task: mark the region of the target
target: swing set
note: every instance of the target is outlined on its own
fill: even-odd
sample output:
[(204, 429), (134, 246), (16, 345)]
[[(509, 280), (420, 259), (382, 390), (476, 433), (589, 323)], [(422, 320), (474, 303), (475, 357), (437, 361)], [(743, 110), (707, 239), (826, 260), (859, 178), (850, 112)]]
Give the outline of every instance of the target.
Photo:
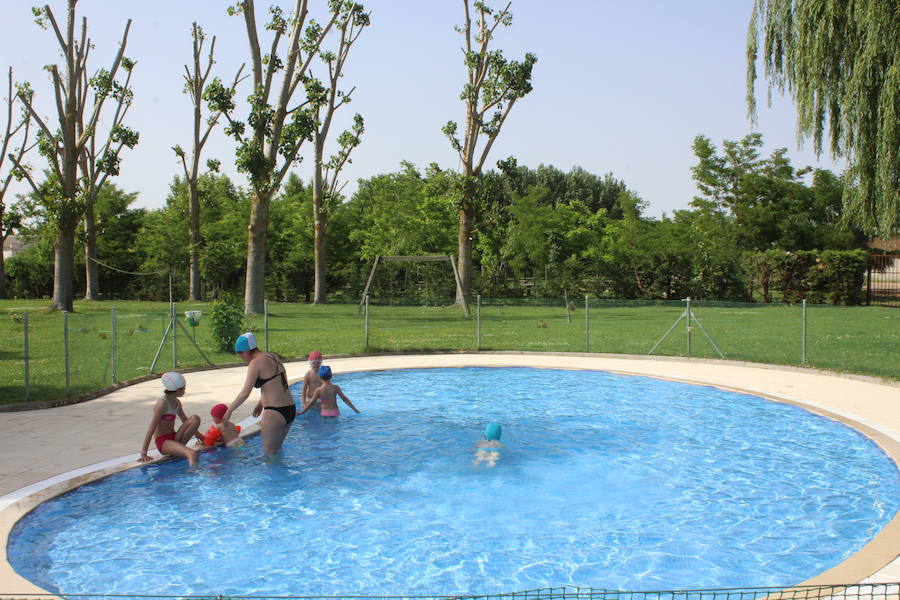
[(379, 255), (375, 257), (372, 268), (368, 277), (359, 305), (358, 314), (361, 314), (363, 306), (371, 288), (377, 268), (381, 262), (436, 262), (445, 261), (449, 262), (455, 281), (457, 297), (461, 299), (462, 307), (465, 317), (469, 318), (470, 314), (462, 289), (459, 276), (456, 265), (455, 256), (451, 255), (430, 255), (408, 256), (383, 256)]

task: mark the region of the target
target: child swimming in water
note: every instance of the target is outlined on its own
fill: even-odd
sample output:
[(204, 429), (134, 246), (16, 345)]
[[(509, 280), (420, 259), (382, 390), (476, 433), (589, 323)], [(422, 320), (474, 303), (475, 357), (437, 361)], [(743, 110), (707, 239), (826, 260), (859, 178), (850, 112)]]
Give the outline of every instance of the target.
[(483, 461), (487, 467), (491, 468), (495, 466), (500, 457), (499, 449), (503, 446), (500, 442), (502, 429), (499, 423), (489, 423), (486, 427), (483, 439), (478, 441), (476, 444), (477, 449), (473, 466), (477, 468)]
[(320, 413), (324, 421), (332, 420), (336, 420), (340, 413), (337, 402), (338, 396), (352, 409), (359, 415), (360, 412), (343, 392), (339, 386), (331, 383), (332, 375), (331, 367), (322, 365), (319, 369), (318, 375), (322, 379), (323, 383), (319, 388), (314, 391), (310, 399), (298, 414), (303, 414), (318, 402), (320, 409)]
[(224, 416), (228, 409), (227, 405), (221, 403), (215, 405), (210, 412), (214, 422), (204, 436), (204, 445), (208, 447), (223, 444), (229, 447), (233, 447), (243, 445), (244, 441), (238, 436), (242, 427), (234, 424)]

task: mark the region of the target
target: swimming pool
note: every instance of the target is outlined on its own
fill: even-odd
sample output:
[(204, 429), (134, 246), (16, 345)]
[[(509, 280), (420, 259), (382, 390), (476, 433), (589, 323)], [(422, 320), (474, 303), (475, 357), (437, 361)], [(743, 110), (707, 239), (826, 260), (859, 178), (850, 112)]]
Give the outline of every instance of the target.
[[(396, 371), (337, 375), (336, 379), (363, 412), (329, 426), (304, 417), (292, 430), (282, 466), (261, 464), (257, 439), (238, 452), (220, 450), (205, 454), (196, 473), (178, 460), (132, 469), (43, 504), (16, 526), (9, 543), (9, 560), (20, 573), (50, 591), (71, 593), (280, 594), (352, 594), (490, 593), (565, 584), (624, 589), (663, 589), (791, 584), (802, 581), (842, 561), (878, 532), (897, 510), (900, 485), (896, 468), (871, 441), (848, 428), (795, 407), (718, 389), (590, 371), (467, 368)], [(505, 447), (496, 469), (472, 469), (473, 447), (487, 421), (503, 422)]]

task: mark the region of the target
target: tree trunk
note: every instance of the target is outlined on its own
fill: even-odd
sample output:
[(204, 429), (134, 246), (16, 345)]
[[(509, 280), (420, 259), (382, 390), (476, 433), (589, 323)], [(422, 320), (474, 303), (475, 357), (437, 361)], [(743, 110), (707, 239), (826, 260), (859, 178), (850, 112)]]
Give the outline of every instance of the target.
[(93, 203), (89, 201), (85, 207), (84, 221), (85, 237), (85, 273), (86, 277), (85, 300), (99, 300), (99, 271), (98, 266), (95, 260), (97, 256), (96, 225), (93, 207)]
[(268, 213), (270, 194), (258, 192), (254, 192), (248, 229), (248, 243), (245, 294), (245, 314), (261, 314), (264, 310), (265, 288), (265, 274), (267, 246)]
[(198, 192), (196, 182), (196, 176), (188, 181), (189, 189), (189, 209), (190, 213), (189, 217), (190, 229), (190, 281), (189, 300), (194, 301), (201, 301), (200, 253), (200, 246), (201, 242), (200, 231), (200, 212)]
[(4, 257), (2, 251), (2, 244), (5, 242), (6, 236), (0, 236), (0, 299), (5, 299), (8, 297), (8, 293), (6, 283), (5, 266), (5, 262)]
[(73, 312), (73, 285), (74, 263), (74, 245), (75, 231), (77, 224), (77, 218), (70, 209), (64, 208), (61, 212), (58, 222), (54, 247), (54, 288), (51, 309)]
[(322, 187), (323, 189), (321, 152), (317, 150), (313, 169), (312, 206), (314, 221), (314, 287), (313, 304), (324, 304), (326, 299), (326, 287), (325, 283), (326, 267), (326, 214), (323, 206)]
[[(474, 212), (471, 206), (471, 202), (464, 198), (459, 214), (458, 243), (458, 271), (462, 294), (466, 298), (470, 297), (471, 287), (472, 257), (472, 231), (474, 216)], [(463, 299), (457, 290), (456, 304), (463, 304)]]

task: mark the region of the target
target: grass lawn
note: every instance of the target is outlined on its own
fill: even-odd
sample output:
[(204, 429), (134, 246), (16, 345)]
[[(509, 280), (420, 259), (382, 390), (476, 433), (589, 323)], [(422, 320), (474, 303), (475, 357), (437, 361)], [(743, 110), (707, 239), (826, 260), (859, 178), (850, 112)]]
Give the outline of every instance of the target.
[[(568, 316), (562, 299), (553, 305), (514, 305), (497, 300), (483, 303), (480, 313), (480, 337), (475, 314), (467, 320), (457, 306), (370, 306), (367, 344), (365, 322), (354, 303), (321, 305), (269, 303), (268, 336), (263, 315), (251, 319), (261, 346), (289, 358), (304, 358), (312, 348), (327, 354), (503, 350), (647, 354), (685, 312), (683, 302), (623, 302), (592, 300), (586, 328), (584, 305), (578, 303)], [(28, 364), (31, 400), (50, 400), (98, 389), (112, 383), (147, 375), (158, 351), (155, 371), (204, 365), (204, 359), (180, 327), (177, 332), (177, 351), (170, 336), (161, 346), (169, 317), (169, 304), (131, 301), (76, 302), (65, 332), (63, 314), (46, 312), (47, 300), (0, 301), (0, 402), (20, 402), (25, 399), (24, 312), (29, 313)], [(900, 379), (900, 312), (893, 308), (811, 306), (807, 308), (807, 365), (818, 368)], [(799, 366), (802, 356), (802, 311), (799, 305), (693, 303), (691, 312), (727, 359)], [(234, 353), (215, 350), (209, 332), (208, 303), (178, 303), (178, 320), (195, 335), (197, 344), (214, 364), (237, 363)], [(687, 323), (683, 318), (655, 350), (656, 355), (687, 356)], [(718, 355), (695, 320), (691, 332), (691, 356), (718, 359)], [(205, 314), (196, 330), (187, 325), (183, 312), (198, 309)], [(67, 390), (65, 346), (69, 348), (69, 381)], [(113, 337), (112, 307), (117, 310)]]

